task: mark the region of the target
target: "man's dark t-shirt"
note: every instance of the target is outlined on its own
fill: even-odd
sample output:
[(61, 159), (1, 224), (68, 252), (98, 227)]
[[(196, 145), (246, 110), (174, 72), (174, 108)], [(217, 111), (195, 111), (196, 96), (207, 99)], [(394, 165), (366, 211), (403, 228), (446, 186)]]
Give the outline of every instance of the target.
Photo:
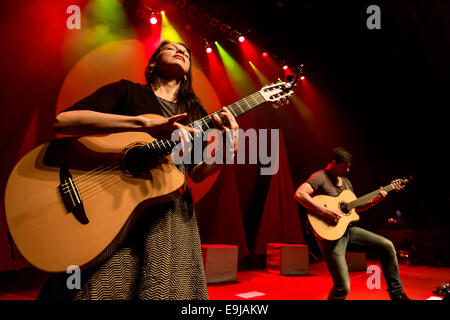
[(347, 189), (353, 192), (353, 188), (351, 183), (349, 179), (345, 177), (342, 177), (343, 184), (339, 187), (333, 182), (332, 178), (327, 170), (323, 169), (311, 174), (311, 175), (306, 182), (310, 184), (314, 191), (314, 195), (326, 195), (335, 197), (339, 195), (343, 190)]

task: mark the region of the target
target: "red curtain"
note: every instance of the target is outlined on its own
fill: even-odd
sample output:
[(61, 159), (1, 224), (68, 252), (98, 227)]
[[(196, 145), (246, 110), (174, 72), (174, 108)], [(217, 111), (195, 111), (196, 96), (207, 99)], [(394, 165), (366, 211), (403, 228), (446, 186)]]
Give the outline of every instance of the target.
[(249, 253), (244, 228), (234, 168), (234, 165), (225, 165), (221, 171), (219, 176), (215, 184), (207, 195), (196, 204), (196, 211), (200, 235), (202, 244), (224, 244), (237, 245), (239, 248), (239, 258), (243, 258)]
[(266, 244), (270, 242), (293, 243), (303, 244), (304, 242), (299, 213), (297, 205), (293, 198), (294, 188), (283, 137), (280, 131), (279, 150), (277, 160), (279, 163), (279, 168), (278, 173), (272, 176), (258, 230), (255, 243), (254, 254), (266, 254)]

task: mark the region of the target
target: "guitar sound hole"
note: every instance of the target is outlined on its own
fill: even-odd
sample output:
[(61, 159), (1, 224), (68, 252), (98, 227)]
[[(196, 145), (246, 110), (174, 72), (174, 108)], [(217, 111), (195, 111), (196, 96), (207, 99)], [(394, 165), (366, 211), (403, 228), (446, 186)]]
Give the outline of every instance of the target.
[(127, 152), (123, 155), (122, 162), (123, 169), (127, 172), (131, 173), (133, 175), (138, 176), (146, 172), (151, 168), (155, 161), (150, 153), (148, 148), (143, 146), (135, 146), (127, 150)]
[(340, 204), (339, 202), (339, 207), (341, 212), (345, 214), (349, 214), (349, 210), (347, 206), (347, 203), (341, 202)]

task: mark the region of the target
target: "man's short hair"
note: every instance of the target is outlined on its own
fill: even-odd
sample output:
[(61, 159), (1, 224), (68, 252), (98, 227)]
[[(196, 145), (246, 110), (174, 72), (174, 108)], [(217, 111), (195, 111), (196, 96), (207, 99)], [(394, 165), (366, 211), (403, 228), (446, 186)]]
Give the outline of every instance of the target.
[(335, 147), (337, 148), (333, 149), (331, 160), (335, 160), (337, 164), (339, 164), (345, 162), (350, 162), (352, 159), (352, 155), (346, 150), (342, 147)]

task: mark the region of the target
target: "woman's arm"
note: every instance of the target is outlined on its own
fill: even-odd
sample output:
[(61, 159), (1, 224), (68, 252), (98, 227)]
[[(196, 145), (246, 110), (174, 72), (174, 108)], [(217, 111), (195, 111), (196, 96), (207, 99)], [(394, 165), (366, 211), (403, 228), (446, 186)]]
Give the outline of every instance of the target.
[(211, 175), (219, 171), (223, 166), (223, 164), (211, 163), (213, 164), (208, 164), (204, 161), (202, 161), (190, 170), (189, 175), (193, 181), (198, 183), (202, 181)]
[(54, 130), (58, 133), (73, 135), (86, 135), (110, 133), (129, 131), (145, 131), (145, 129), (149, 124), (145, 121), (149, 119), (141, 116), (128, 116), (104, 113), (88, 110), (76, 110), (59, 113), (57, 116), (54, 125)]
[(137, 131), (146, 132), (157, 139), (170, 138), (172, 131), (176, 129), (185, 129), (193, 134), (195, 129), (186, 127), (176, 122), (186, 117), (186, 113), (173, 116), (169, 118), (149, 119), (143, 116), (129, 116), (105, 113), (88, 110), (74, 110), (60, 113), (57, 116), (54, 124), (54, 128), (57, 133), (72, 135), (83, 135), (105, 134), (129, 131)]

